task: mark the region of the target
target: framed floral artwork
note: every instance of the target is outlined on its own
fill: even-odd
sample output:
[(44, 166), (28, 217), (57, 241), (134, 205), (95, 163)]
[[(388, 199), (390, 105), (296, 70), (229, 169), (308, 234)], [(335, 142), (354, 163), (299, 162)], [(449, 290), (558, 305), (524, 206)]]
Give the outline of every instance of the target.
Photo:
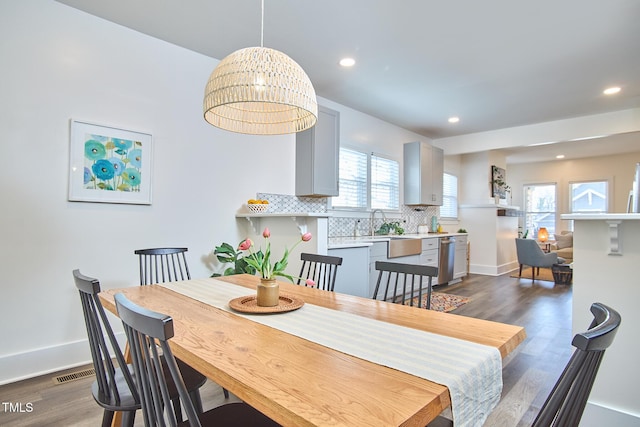
[(152, 138), (150, 134), (74, 120), (71, 120), (70, 145), (69, 201), (135, 204), (151, 204), (152, 152)]
[(506, 198), (506, 193), (510, 188), (506, 183), (506, 173), (505, 169), (493, 165), (491, 167), (492, 179), (491, 183), (492, 189), (492, 197), (498, 196), (499, 198), (504, 199)]

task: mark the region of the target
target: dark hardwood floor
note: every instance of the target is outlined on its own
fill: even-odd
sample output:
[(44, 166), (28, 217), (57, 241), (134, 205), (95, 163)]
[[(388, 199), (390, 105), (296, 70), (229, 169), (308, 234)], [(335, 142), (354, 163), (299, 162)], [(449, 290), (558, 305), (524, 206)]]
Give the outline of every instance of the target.
[(436, 287), (436, 291), (471, 297), (471, 301), (452, 312), (456, 314), (522, 326), (526, 328), (527, 338), (516, 350), (503, 361), (503, 391), (500, 403), (485, 422), (485, 427), (517, 427), (530, 426), (539, 410), (572, 354), (571, 338), (572, 286), (556, 285), (552, 282), (536, 280), (512, 278), (507, 274), (497, 277), (470, 275), (460, 283), (443, 288)]
[[(486, 427), (512, 427), (529, 426), (572, 353), (571, 338), (572, 287), (536, 280), (511, 278), (507, 275), (497, 277), (470, 275), (460, 283), (443, 288), (439, 286), (436, 291), (471, 297), (471, 301), (452, 312), (456, 314), (524, 326), (527, 333), (527, 339), (510, 355), (504, 360), (503, 377), (504, 387), (501, 401), (485, 423)], [(61, 372), (6, 385), (0, 387), (0, 398), (2, 402), (22, 403), (24, 412), (12, 412), (0, 405), (0, 426), (99, 426), (103, 412), (92, 399), (90, 389), (93, 377), (77, 380), (60, 385), (54, 384), (52, 378), (67, 372), (74, 372), (88, 367), (80, 367)], [(207, 382), (201, 393), (206, 410), (224, 402), (221, 388), (212, 382)], [(136, 426), (143, 425), (141, 416), (136, 416)], [(27, 403), (32, 404), (32, 410), (28, 411)]]

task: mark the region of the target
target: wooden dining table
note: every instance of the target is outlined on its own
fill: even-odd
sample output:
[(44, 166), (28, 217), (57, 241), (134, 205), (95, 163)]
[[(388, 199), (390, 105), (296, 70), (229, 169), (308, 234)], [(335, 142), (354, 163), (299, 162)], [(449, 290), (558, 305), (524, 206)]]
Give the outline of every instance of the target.
[[(117, 315), (113, 296), (120, 292), (136, 304), (173, 317), (175, 335), (169, 342), (175, 355), (241, 399), (284, 426), (424, 426), (451, 405), (449, 390), (445, 385), (348, 354), (252, 320), (250, 316), (279, 316), (283, 314), (258, 314), (240, 315), (229, 309), (221, 309), (172, 290), (162, 284), (104, 290), (99, 296), (105, 308)], [(512, 352), (526, 337), (522, 327), (412, 307), (279, 282), (280, 292), (310, 304), (408, 328), (489, 346), (497, 349), (503, 358)], [(221, 281), (244, 287), (248, 296), (254, 294), (259, 277), (244, 274), (187, 281), (203, 286), (214, 286)]]

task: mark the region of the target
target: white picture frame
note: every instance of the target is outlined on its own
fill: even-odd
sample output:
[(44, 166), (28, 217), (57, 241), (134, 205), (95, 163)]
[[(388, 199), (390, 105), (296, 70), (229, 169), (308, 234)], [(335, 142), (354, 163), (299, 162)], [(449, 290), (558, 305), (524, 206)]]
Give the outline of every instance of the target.
[(152, 193), (152, 134), (129, 130), (72, 119), (70, 129), (70, 156), (68, 201), (80, 202), (136, 204), (150, 205)]

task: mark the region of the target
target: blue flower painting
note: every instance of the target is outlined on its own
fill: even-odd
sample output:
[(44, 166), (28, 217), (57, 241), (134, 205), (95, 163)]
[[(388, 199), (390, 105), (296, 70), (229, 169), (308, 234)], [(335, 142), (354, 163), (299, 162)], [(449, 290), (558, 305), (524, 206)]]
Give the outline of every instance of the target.
[(90, 190), (118, 192), (139, 192), (142, 179), (142, 142), (91, 134), (86, 134), (84, 141), (84, 188)]

